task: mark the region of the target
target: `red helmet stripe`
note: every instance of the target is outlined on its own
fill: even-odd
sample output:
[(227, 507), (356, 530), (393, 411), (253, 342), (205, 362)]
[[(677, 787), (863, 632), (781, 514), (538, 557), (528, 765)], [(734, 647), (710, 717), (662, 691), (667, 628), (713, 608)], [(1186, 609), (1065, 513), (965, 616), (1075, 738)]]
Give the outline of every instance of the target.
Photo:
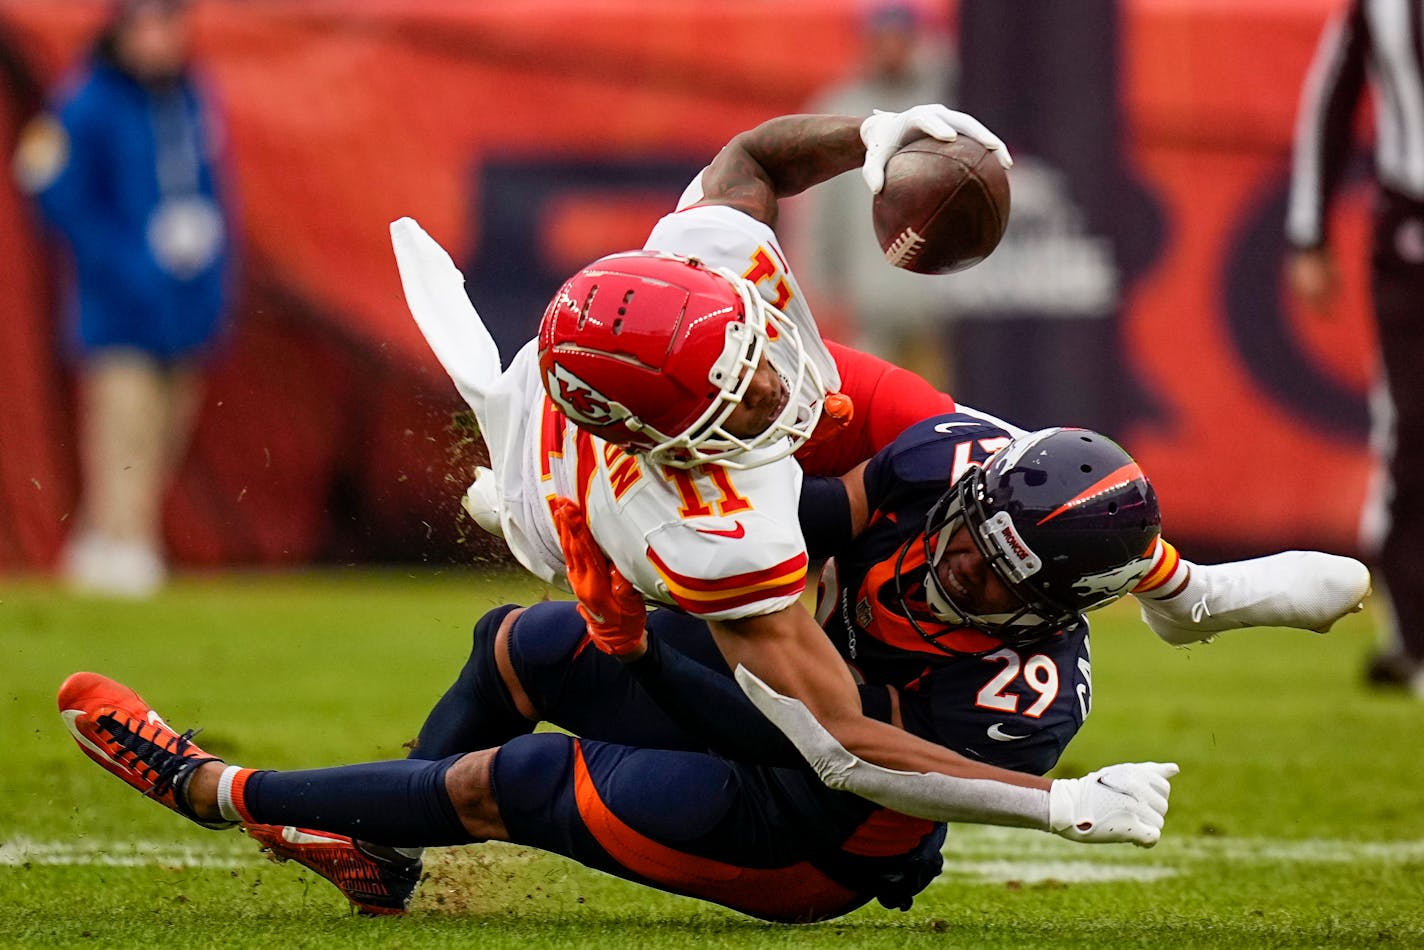
[(1125, 486), (1139, 480), (1145, 481), (1145, 477), (1137, 462), (1129, 462), (1097, 482), (1040, 520), (1037, 524), (1042, 525), (1069, 510), (1084, 504), (1101, 495)]

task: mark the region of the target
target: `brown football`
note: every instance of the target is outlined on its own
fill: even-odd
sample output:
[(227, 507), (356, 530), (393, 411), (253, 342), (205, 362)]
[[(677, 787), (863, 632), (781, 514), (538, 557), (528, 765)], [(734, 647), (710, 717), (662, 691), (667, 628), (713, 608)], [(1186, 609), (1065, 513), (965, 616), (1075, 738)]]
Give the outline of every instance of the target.
[(885, 184), (873, 201), (873, 225), (881, 247), (891, 264), (917, 273), (942, 274), (961, 270), (980, 262), (994, 250), (1004, 233), (1010, 210), (1010, 190), (1007, 174), (995, 156), (968, 136), (961, 135), (950, 143), (927, 137), (910, 142), (893, 155), (886, 166)]

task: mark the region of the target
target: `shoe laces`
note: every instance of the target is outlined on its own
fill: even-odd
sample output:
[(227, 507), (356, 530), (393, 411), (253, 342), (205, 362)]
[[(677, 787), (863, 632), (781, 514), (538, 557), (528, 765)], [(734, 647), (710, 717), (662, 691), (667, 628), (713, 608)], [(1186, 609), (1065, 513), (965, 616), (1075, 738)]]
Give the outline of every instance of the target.
[(133, 757), (129, 765), (150, 773), (149, 779), (153, 784), (144, 794), (156, 798), (172, 790), (196, 764), (187, 753), (200, 729), (190, 729), (175, 738), (172, 750), (146, 737), (125, 722), (121, 722), (111, 715), (98, 717), (96, 724), (108, 732), (119, 747)]

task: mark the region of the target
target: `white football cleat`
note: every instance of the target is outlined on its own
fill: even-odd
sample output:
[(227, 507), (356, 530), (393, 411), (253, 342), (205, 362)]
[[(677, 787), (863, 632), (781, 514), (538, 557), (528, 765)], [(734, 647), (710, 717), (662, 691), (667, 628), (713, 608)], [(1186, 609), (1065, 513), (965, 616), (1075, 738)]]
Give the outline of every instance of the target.
[(494, 475), (491, 469), (481, 466), (476, 468), (475, 478), (462, 497), (462, 507), (483, 530), (497, 537), (504, 538), (500, 520), (500, 502)]
[(1184, 591), (1165, 601), (1139, 597), (1142, 619), (1162, 640), (1175, 645), (1204, 641), (1223, 631), (1248, 627), (1291, 627), (1323, 633), (1345, 615), (1360, 610), (1371, 589), (1371, 576), (1365, 565), (1356, 559), (1312, 551), (1290, 551), (1250, 560), (1211, 565), (1190, 564), (1190, 581)]

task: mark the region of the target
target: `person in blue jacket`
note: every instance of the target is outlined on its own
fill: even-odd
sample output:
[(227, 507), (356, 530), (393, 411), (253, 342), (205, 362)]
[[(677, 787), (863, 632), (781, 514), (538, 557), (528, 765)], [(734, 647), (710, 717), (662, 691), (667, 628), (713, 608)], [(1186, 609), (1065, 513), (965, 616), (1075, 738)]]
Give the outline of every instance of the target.
[(83, 70), (57, 94), (49, 110), (31, 123), (23, 134), (15, 165), (18, 178), (70, 252), (73, 282), (66, 288), (67, 348), (77, 356), (81, 380), (79, 450), (83, 490), (76, 523), (63, 556), (63, 571), (77, 589), (111, 595), (147, 596), (167, 578), (162, 542), (162, 509), (166, 486), (185, 452), (200, 401), (202, 368), (220, 336), (231, 304), (232, 223), (224, 200), (218, 123), (211, 100), (194, 76), (189, 61), (191, 23), (183, 0), (117, 0)]

